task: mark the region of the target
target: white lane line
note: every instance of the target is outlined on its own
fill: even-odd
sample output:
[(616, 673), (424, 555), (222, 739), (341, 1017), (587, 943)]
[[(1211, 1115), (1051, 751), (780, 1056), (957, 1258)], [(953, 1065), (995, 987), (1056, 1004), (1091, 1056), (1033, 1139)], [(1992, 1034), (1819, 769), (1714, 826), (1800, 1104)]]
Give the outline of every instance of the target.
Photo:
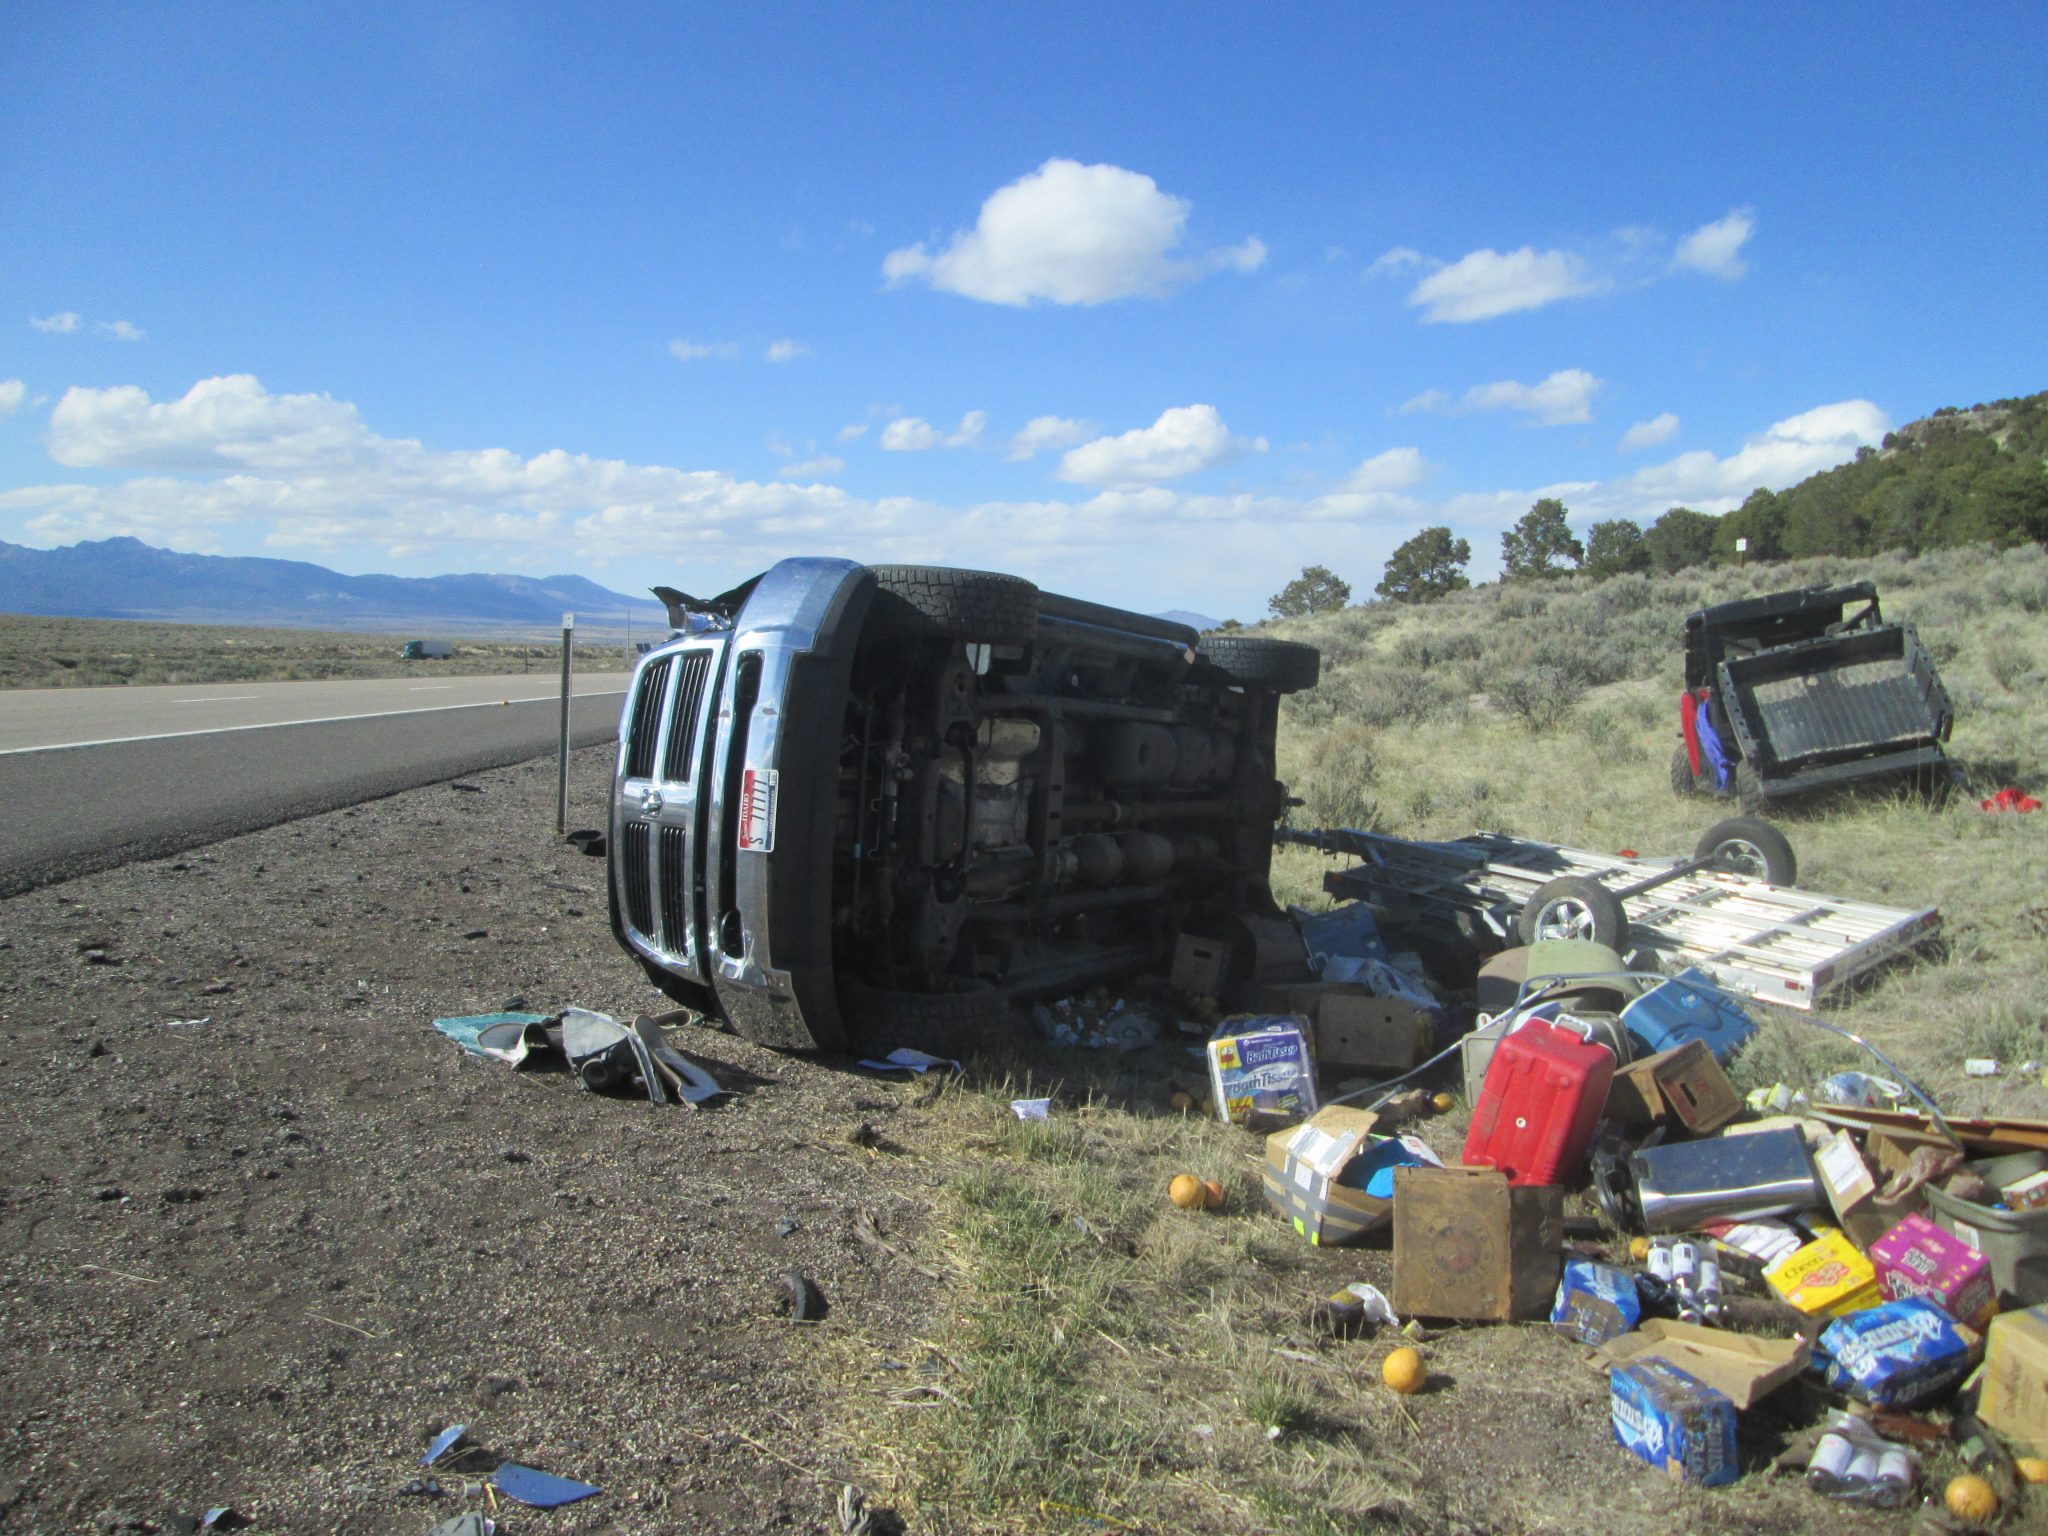
[(438, 685), (408, 685), (408, 691), (444, 691), (452, 688), (456, 685), (448, 684)]
[(171, 702), (179, 704), (210, 703), (251, 700), (260, 697), (256, 695), (239, 695), (237, 696), (198, 696), (172, 700)]
[[(0, 756), (19, 755), (195, 736), (272, 729), (311, 724), (338, 723), (413, 714), (481, 708), (494, 708), (512, 704), (559, 704), (558, 696), (531, 699), (484, 701), (466, 704), (442, 705), (283, 721), (51, 744), (0, 750)], [(574, 694), (573, 700), (623, 698), (627, 690)]]

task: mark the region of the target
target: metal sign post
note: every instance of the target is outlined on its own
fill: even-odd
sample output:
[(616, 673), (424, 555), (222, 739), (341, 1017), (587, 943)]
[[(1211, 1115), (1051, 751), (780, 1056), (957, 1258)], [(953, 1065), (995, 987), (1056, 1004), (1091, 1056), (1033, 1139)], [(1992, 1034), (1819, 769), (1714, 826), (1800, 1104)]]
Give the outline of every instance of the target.
[(568, 799), (567, 781), (570, 745), (570, 711), (574, 616), (573, 611), (563, 614), (559, 752), (558, 757), (558, 805), (556, 830), (559, 835), (566, 830)]

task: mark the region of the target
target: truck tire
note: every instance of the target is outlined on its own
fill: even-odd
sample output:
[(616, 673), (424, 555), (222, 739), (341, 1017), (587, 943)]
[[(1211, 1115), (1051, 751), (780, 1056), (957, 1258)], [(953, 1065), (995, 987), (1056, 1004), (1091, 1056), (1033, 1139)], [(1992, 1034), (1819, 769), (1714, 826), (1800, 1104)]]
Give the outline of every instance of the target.
[(1621, 954), (1627, 947), (1628, 924), (1621, 899), (1596, 880), (1568, 875), (1545, 883), (1527, 899), (1517, 919), (1517, 933), (1525, 945), (1547, 938), (1589, 939)]
[(955, 568), (886, 565), (870, 567), (879, 588), (872, 618), (886, 632), (916, 638), (943, 638), (978, 644), (1027, 645), (1037, 632), (1038, 587), (1023, 578), (997, 573)]
[(885, 990), (851, 979), (840, 980), (838, 998), (851, 1035), (862, 1047), (880, 1053), (902, 1046), (958, 1057), (1005, 1037), (1011, 1022), (1011, 1004), (993, 987), (934, 993)]
[(1797, 884), (1797, 859), (1787, 839), (1774, 825), (1755, 817), (1735, 817), (1716, 823), (1701, 837), (1694, 854), (1697, 859), (1710, 860), (1723, 871), (1765, 879), (1770, 885), (1788, 887)]
[(1320, 653), (1314, 646), (1282, 640), (1246, 637), (1212, 636), (1200, 640), (1196, 656), (1224, 673), (1233, 684), (1268, 687), (1284, 695), (1313, 688), (1319, 680)]

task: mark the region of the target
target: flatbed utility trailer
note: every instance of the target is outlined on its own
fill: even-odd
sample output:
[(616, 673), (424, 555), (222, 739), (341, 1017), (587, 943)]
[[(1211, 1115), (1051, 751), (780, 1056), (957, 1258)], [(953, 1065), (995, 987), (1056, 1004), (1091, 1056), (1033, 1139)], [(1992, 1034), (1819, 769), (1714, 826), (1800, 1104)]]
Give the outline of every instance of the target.
[(1773, 800), (1877, 777), (1907, 777), (1937, 788), (1951, 776), (1944, 751), (1954, 712), (1931, 657), (1910, 623), (1883, 621), (1875, 585), (1867, 581), (1840, 587), (1793, 590), (1718, 605), (1692, 613), (1684, 623), (1684, 688), (1680, 703), (1680, 743), (1671, 766), (1676, 790), (1735, 796), (1745, 811), (1759, 810)]
[(1480, 928), (1509, 944), (1517, 942), (1518, 916), (1539, 893), (1569, 878), (1619, 888), (1648, 887), (1623, 899), (1630, 945), (1649, 952), (1670, 972), (1697, 965), (1732, 993), (1805, 1011), (1829, 993), (1931, 939), (1941, 926), (1938, 908), (1897, 909), (1768, 884), (1755, 876), (1702, 868), (1667, 879), (1679, 861), (1595, 853), (1487, 832), (1448, 842), (1418, 842), (1357, 830), (1305, 830), (1281, 827), (1275, 840), (1357, 857), (1357, 867), (1327, 873), (1323, 886), (1332, 895), (1367, 902), (1397, 922), (1420, 928), (1438, 925), (1469, 933)]

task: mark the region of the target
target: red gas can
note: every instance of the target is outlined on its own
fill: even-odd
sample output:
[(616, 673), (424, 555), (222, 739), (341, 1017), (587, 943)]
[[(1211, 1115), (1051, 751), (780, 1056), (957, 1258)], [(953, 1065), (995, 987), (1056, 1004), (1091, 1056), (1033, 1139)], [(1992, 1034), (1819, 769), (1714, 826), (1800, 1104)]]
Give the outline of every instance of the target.
[(1589, 1027), (1566, 1015), (1558, 1022), (1531, 1020), (1499, 1040), (1488, 1067), (1463, 1152), (1464, 1164), (1496, 1167), (1507, 1174), (1511, 1185), (1559, 1184), (1583, 1167), (1615, 1073), (1616, 1058), (1608, 1048), (1591, 1040)]

